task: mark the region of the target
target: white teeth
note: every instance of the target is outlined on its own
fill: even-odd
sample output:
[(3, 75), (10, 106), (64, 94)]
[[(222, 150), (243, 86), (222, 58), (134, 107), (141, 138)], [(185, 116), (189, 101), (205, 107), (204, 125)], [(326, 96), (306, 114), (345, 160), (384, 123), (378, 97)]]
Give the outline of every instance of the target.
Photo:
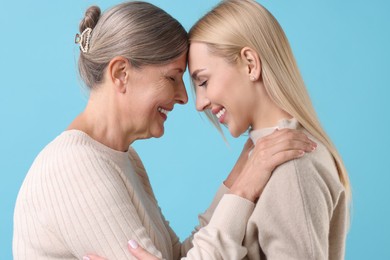
[(224, 114), (226, 111), (226, 109), (224, 108), (220, 110), (216, 115), (218, 119), (223, 115), (224, 115)]
[(167, 116), (169, 112), (169, 111), (164, 109), (160, 107), (159, 106), (158, 111), (166, 115)]

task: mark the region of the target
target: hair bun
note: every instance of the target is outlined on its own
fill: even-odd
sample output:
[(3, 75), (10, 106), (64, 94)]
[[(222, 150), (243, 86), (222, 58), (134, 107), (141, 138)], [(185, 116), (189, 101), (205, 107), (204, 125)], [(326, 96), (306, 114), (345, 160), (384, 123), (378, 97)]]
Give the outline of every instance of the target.
[(90, 6), (86, 11), (84, 17), (81, 21), (79, 27), (79, 31), (82, 32), (87, 28), (89, 28), (93, 29), (96, 25), (100, 17), (101, 13), (101, 9), (97, 6)]

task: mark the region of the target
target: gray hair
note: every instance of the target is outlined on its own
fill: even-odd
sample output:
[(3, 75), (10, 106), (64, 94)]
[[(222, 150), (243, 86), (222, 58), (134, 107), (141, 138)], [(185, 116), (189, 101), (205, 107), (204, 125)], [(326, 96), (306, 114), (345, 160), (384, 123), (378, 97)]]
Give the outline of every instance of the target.
[(187, 33), (181, 24), (175, 19), (163, 10), (156, 6), (149, 3), (138, 1), (133, 1), (120, 4), (113, 7), (102, 14), (100, 8), (96, 6), (92, 6), (87, 9), (84, 17), (80, 23), (79, 28), (81, 33), (87, 28), (91, 28), (92, 32), (87, 52), (80, 52), (78, 64), (79, 72), (86, 85), (91, 89), (102, 82), (104, 71), (111, 59), (117, 56), (121, 56), (127, 58), (130, 64), (135, 67), (139, 68), (145, 65), (151, 65), (166, 64), (188, 51), (188, 37)]

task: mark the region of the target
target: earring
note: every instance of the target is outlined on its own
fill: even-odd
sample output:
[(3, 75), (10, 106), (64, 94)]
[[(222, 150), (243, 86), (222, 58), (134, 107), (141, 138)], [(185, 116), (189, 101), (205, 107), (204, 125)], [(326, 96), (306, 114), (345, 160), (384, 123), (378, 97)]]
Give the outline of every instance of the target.
[(256, 77), (252, 75), (251, 74), (250, 79), (251, 81), (255, 81), (256, 79)]

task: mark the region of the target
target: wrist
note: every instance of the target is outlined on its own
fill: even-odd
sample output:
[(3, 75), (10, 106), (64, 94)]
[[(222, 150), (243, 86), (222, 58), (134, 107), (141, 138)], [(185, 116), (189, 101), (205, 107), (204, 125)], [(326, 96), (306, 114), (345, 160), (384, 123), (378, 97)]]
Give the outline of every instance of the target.
[(255, 191), (250, 190), (252, 189), (245, 188), (241, 188), (237, 185), (233, 184), (230, 189), (230, 193), (238, 196), (248, 200), (252, 202), (255, 202), (258, 198)]
[(224, 182), (223, 180), (223, 184), (229, 189), (231, 189), (232, 186), (234, 182), (231, 178), (228, 177)]
[(230, 189), (240, 174), (240, 169), (241, 171), (242, 167), (237, 167), (239, 166), (235, 165), (226, 179), (223, 183), (224, 183), (224, 185)]

